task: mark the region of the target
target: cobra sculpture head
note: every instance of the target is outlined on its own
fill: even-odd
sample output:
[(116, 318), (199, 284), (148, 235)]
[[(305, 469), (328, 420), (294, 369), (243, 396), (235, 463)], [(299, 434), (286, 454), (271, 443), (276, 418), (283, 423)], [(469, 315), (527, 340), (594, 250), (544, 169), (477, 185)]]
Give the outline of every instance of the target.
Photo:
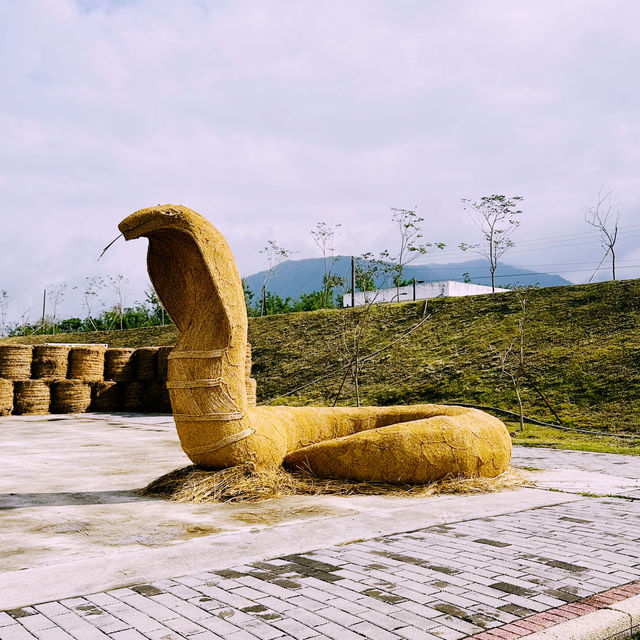
[[(159, 298), (183, 336), (198, 334), (198, 348), (202, 345), (202, 334), (211, 335), (211, 348), (226, 348), (241, 337), (246, 341), (247, 317), (242, 286), (233, 255), (224, 237), (210, 222), (195, 212), (183, 206), (168, 204), (140, 210), (130, 215), (118, 225), (126, 240), (147, 237), (149, 241), (147, 260), (149, 275)], [(187, 349), (190, 344), (182, 344)]]

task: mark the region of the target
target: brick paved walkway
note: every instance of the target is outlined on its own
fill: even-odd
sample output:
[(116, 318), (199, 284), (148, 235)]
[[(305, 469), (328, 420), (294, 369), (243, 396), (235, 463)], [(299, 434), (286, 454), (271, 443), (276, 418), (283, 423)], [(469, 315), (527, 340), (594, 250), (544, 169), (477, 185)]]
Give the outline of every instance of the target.
[[(179, 638), (241, 640), (281, 638), (359, 640), (366, 638), (381, 640), (398, 638), (427, 640), (442, 639), (453, 640), (500, 627), (531, 615), (556, 609), (597, 593), (640, 580), (640, 499), (621, 498), (578, 498), (571, 503), (433, 527), (240, 566), (29, 607), (0, 614), (0, 639), (83, 640), (170, 640)], [(613, 456), (605, 463), (615, 464)]]

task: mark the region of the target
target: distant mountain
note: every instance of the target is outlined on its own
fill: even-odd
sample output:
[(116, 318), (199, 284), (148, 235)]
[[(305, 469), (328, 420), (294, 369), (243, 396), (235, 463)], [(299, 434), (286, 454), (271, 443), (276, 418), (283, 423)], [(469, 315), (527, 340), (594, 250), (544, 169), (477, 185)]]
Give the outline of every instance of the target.
[[(284, 261), (277, 269), (274, 276), (268, 280), (267, 290), (284, 298), (299, 298), (301, 293), (309, 293), (322, 289), (324, 266), (322, 258)], [(425, 282), (447, 280), (464, 281), (466, 273), (474, 284), (491, 285), (491, 280), (487, 262), (481, 259), (471, 261), (445, 264), (409, 265), (405, 267), (403, 278), (408, 280), (415, 278)], [(517, 286), (536, 285), (543, 287), (566, 285), (573, 283), (555, 274), (538, 273), (527, 269), (505, 264), (499, 266), (496, 275), (496, 286), (513, 285)], [(351, 257), (347, 256), (339, 256), (331, 272), (344, 278), (348, 289), (350, 286)], [(262, 271), (243, 278), (257, 299), (260, 293), (266, 272)], [(376, 286), (382, 287), (391, 285), (380, 279)]]

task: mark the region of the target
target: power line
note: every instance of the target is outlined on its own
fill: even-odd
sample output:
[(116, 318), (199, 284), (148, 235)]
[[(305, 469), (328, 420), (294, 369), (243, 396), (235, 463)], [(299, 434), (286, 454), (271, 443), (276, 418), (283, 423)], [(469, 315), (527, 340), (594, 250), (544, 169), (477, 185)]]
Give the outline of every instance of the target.
[[(582, 241), (577, 237), (577, 241), (569, 242), (555, 242), (551, 240), (545, 243), (535, 244), (524, 242), (519, 243), (513, 247), (509, 252), (510, 254), (517, 253), (521, 253), (533, 251), (539, 251), (545, 249), (557, 249), (561, 248), (581, 246), (597, 244), (601, 244), (599, 237), (592, 240)], [(448, 257), (459, 256), (462, 251), (459, 249), (455, 251), (447, 251), (436, 254), (430, 254), (432, 257), (436, 255), (439, 257)], [(618, 242), (625, 240), (640, 238), (640, 231), (623, 236), (619, 236)], [(468, 249), (474, 253), (478, 253), (477, 251)]]
[[(597, 264), (593, 261), (587, 262), (578, 262), (556, 263), (542, 263), (527, 265), (518, 265), (523, 269), (547, 267), (570, 266), (584, 265), (585, 268), (579, 270), (587, 270), (594, 267)], [(426, 270), (430, 268), (440, 271), (449, 271), (456, 272), (460, 271), (463, 267), (439, 267), (436, 265), (432, 267), (425, 265), (409, 265), (408, 267), (413, 270)], [(616, 263), (629, 262), (634, 263), (623, 268), (640, 267), (640, 262), (633, 260), (626, 260), (616, 260)], [(560, 269), (560, 271), (565, 271), (565, 269)]]

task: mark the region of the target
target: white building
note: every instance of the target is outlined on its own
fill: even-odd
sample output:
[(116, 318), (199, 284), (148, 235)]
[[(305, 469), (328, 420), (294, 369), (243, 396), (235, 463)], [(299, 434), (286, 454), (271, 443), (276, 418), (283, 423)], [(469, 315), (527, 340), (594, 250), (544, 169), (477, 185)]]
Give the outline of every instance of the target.
[[(442, 297), (455, 297), (486, 294), (493, 292), (490, 286), (481, 285), (456, 281), (438, 281), (436, 282), (418, 282), (410, 285), (377, 290), (364, 292), (355, 292), (355, 306), (361, 306), (368, 302), (400, 302)], [(343, 296), (343, 307), (350, 307), (352, 294), (347, 292)], [(510, 291), (509, 290), (495, 287), (495, 293)]]

